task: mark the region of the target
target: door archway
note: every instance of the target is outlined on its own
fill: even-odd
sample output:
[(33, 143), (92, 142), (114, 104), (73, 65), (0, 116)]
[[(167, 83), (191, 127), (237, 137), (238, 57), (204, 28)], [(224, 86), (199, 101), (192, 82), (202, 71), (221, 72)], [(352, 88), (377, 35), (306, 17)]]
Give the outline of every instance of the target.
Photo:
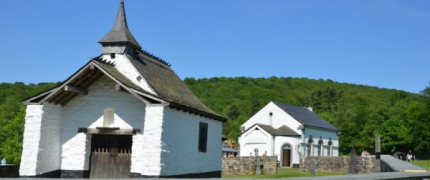
[(291, 167), (292, 150), (292, 146), (289, 144), (284, 144), (282, 147), (281, 152), (282, 150), (282, 166), (285, 167)]

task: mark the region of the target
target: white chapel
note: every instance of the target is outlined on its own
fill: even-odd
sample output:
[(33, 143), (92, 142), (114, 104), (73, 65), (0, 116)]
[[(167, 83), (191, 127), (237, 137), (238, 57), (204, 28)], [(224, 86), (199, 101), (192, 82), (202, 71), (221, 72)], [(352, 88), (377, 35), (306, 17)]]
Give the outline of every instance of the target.
[(68, 78), (55, 87), (25, 100), (26, 110), (22, 157), (19, 171), (21, 177), (91, 178), (167, 177), (221, 177), (221, 156), (222, 123), (227, 120), (206, 107), (192, 92), (171, 68), (170, 64), (160, 58), (145, 51), (132, 35), (127, 25), (124, 4), (121, 0), (116, 20), (114, 26), (100, 41), (102, 53), (90, 60)]
[(335, 127), (319, 116), (309, 108), (300, 107), (273, 101), (260, 110), (241, 126), (241, 134), (239, 138), (240, 152), (240, 156), (255, 156), (255, 150), (258, 149), (258, 156), (262, 156), (265, 152), (269, 156), (277, 156), (281, 167), (298, 167), (299, 165), (301, 156), (338, 156), (340, 130)]

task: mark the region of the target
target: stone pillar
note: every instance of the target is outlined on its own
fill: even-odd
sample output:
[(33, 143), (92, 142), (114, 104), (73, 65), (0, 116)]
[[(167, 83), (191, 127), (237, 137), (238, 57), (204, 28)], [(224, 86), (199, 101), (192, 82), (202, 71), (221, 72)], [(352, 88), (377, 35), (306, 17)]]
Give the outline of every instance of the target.
[(105, 110), (104, 108), (103, 124), (103, 127), (111, 127), (114, 123), (114, 109), (110, 108), (106, 108)]
[(380, 144), (381, 144), (380, 139), (380, 135), (378, 134), (376, 135), (375, 136), (375, 159), (376, 157), (375, 164), (375, 170), (376, 172), (380, 172), (381, 168), (381, 162), (380, 157), (381, 153)]
[(134, 155), (138, 153), (142, 157), (143, 161), (140, 165), (140, 167), (132, 167), (132, 169), (136, 170), (139, 168), (142, 175), (149, 176), (159, 176), (161, 172), (163, 165), (161, 162), (161, 155), (163, 147), (163, 144), (161, 140), (162, 134), (163, 123), (164, 109), (164, 105), (147, 105), (146, 110), (144, 125), (143, 136), (143, 147), (141, 152), (133, 152)]
[(357, 173), (356, 168), (357, 161), (356, 159), (355, 146), (354, 148), (355, 144), (356, 143), (352, 142), (351, 147), (350, 158), (349, 165), (349, 169), (348, 174), (355, 174)]

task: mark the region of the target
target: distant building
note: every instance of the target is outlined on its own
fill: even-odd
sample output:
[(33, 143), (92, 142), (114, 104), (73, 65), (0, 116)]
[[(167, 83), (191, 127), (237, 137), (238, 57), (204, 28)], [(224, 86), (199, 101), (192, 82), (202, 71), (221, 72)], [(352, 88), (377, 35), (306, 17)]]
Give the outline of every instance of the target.
[(221, 177), (221, 144), (222, 124), (226, 119), (206, 107), (192, 92), (165, 61), (143, 50), (129, 30), (127, 25), (123, 1), (121, 1), (116, 21), (112, 30), (98, 42), (102, 45), (102, 54), (90, 60), (67, 79), (56, 87), (24, 100), (27, 106), (26, 113), (22, 155), (20, 167), (20, 177), (100, 178), (157, 177)]
[(300, 156), (338, 156), (339, 130), (328, 122), (319, 116), (309, 108), (305, 108), (272, 101), (264, 107), (241, 126), (242, 133), (239, 138), (240, 152), (240, 156), (247, 156), (251, 153), (255, 155), (253, 150), (258, 149), (259, 157), (266, 151), (268, 156), (277, 156), (281, 166), (288, 167), (299, 167)]

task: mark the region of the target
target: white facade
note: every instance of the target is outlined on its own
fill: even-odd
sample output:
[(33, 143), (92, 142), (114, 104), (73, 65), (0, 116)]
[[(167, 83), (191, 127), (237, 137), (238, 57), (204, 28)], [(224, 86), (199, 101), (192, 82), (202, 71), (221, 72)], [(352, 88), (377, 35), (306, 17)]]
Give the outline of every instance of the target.
[(27, 106), (20, 172), (20, 176), (59, 177), (71, 178), (142, 177), (221, 177), (221, 154), (222, 122), (227, 120), (206, 107), (192, 92), (171, 68), (170, 64), (160, 58), (145, 51), (134, 38), (129, 30), (125, 16), (124, 1), (120, 1), (120, 5), (114, 26), (109, 33), (98, 42), (102, 45), (102, 55), (93, 58), (75, 73), (56, 87), (24, 100)]
[[(57, 170), (89, 170), (91, 147), (91, 135), (82, 132), (78, 133), (78, 128), (90, 128), (103, 127), (103, 113), (106, 108), (114, 108), (114, 123), (110, 126), (122, 129), (140, 129), (141, 133), (133, 134), (132, 158), (131, 173), (136, 173), (148, 176), (167, 176), (171, 175), (220, 171), (221, 167), (221, 144), (222, 122), (172, 109), (163, 105), (147, 105), (133, 96), (126, 92), (115, 90), (115, 82), (105, 76), (88, 87), (88, 95), (80, 95), (63, 106), (46, 103), (42, 105), (28, 105), (26, 115), (23, 151), (20, 172), (20, 176), (33, 176)], [(199, 122), (204, 122), (208, 124), (208, 145), (207, 152), (198, 152), (197, 146), (198, 140)]]
[[(241, 126), (242, 133), (239, 138), (240, 150), (240, 156), (248, 156), (252, 155), (255, 156), (255, 149), (258, 149), (258, 155), (262, 156), (266, 151), (268, 156), (277, 156), (281, 166), (293, 167), (297, 167), (300, 160), (300, 156), (338, 156), (338, 130), (334, 129), (327, 129), (320, 127), (309, 126), (302, 123), (277, 105), (276, 103), (270, 102)], [(284, 129), (285, 132), (280, 132), (280, 129)], [(303, 108), (304, 110), (309, 111), (308, 109)]]

